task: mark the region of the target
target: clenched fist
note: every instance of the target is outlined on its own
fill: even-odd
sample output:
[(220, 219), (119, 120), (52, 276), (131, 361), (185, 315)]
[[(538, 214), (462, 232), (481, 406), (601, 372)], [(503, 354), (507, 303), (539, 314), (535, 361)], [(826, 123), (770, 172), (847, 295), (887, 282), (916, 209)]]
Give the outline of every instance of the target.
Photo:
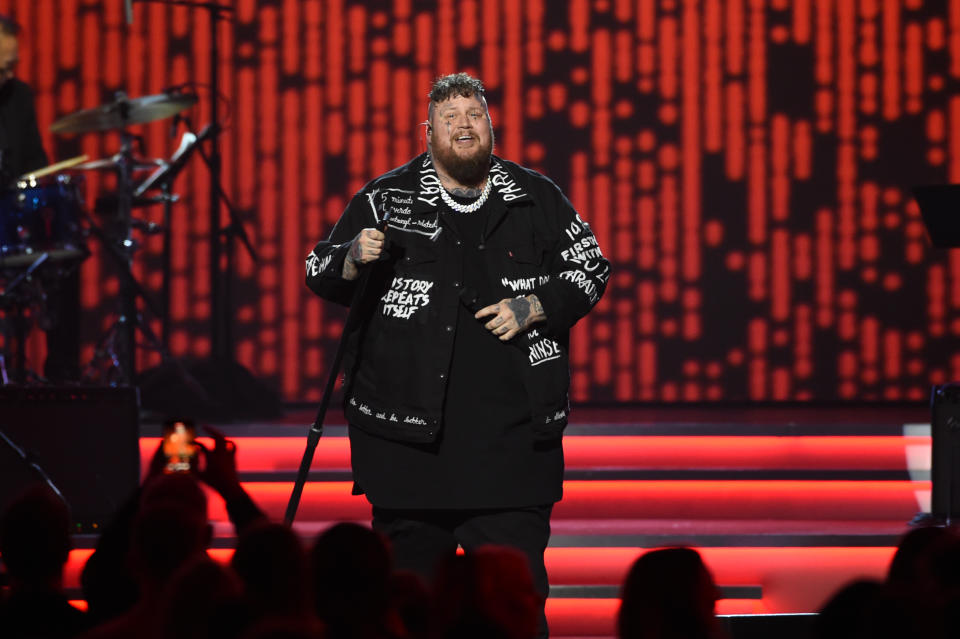
[(385, 234), (375, 228), (363, 228), (351, 242), (350, 248), (344, 261), (342, 277), (348, 280), (356, 279), (359, 274), (359, 267), (379, 259), (383, 250)]

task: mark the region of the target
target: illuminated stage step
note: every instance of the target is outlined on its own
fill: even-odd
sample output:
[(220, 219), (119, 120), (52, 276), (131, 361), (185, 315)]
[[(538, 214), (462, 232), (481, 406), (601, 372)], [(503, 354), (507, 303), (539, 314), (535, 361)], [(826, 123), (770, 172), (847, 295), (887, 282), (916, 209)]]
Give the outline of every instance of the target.
[[(564, 499), (555, 506), (553, 520), (572, 519), (586, 520), (663, 519), (692, 520), (699, 519), (732, 520), (742, 519), (826, 521), (871, 521), (906, 522), (924, 507), (924, 500), (929, 500), (930, 482), (897, 481), (707, 480), (665, 480), (631, 481), (590, 480), (564, 482)], [(351, 481), (307, 482), (297, 517), (297, 521), (363, 520), (370, 517), (370, 506), (364, 497), (351, 494)], [(292, 488), (292, 482), (245, 482), (244, 486), (271, 518), (282, 519)], [(227, 520), (223, 501), (213, 496), (210, 503), (211, 518), (215, 520)]]
[[(761, 471), (785, 473), (799, 471), (871, 471), (897, 473), (929, 473), (930, 438), (922, 436), (806, 436), (783, 437), (761, 436), (568, 436), (563, 439), (567, 472), (644, 471)], [(305, 437), (235, 437), (239, 470), (243, 473), (295, 473), (304, 454)], [(349, 441), (341, 435), (321, 438), (312, 466), (313, 471), (349, 471)], [(159, 443), (159, 438), (143, 437), (140, 441), (142, 467), (146, 468)], [(200, 438), (201, 442), (210, 446), (210, 439)]]

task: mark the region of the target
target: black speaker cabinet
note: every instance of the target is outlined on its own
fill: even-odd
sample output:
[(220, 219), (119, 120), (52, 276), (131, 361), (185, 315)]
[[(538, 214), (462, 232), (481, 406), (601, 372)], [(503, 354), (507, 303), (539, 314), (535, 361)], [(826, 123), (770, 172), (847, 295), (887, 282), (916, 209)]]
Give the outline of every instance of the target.
[(932, 488), (931, 513), (935, 518), (949, 522), (960, 520), (960, 384), (952, 383), (933, 386), (931, 398), (931, 418), (932, 452), (931, 468)]
[[(139, 480), (139, 404), (137, 388), (89, 388), (43, 387), (31, 388), (0, 386), (0, 430), (18, 448), (26, 452), (32, 461), (41, 467), (64, 496), (70, 508), (76, 532), (97, 532), (137, 487)], [(0, 509), (4, 510), (14, 498), (30, 484), (41, 480), (39, 475), (4, 439), (0, 437)]]

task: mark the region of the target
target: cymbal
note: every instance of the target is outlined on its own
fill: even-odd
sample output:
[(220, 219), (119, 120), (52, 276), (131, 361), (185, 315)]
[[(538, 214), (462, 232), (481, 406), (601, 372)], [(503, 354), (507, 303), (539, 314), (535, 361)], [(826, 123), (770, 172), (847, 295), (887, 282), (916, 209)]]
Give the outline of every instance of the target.
[(60, 118), (49, 127), (52, 133), (82, 133), (120, 129), (133, 124), (145, 123), (170, 117), (195, 104), (198, 98), (195, 94), (183, 93), (164, 93), (131, 99), (121, 94), (112, 102), (93, 108), (77, 111)]

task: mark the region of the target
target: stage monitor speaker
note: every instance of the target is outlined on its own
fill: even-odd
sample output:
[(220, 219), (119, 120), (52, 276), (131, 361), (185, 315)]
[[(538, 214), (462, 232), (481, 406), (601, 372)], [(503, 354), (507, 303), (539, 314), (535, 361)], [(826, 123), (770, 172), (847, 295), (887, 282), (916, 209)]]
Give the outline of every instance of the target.
[(931, 515), (938, 521), (952, 523), (960, 519), (960, 384), (952, 383), (934, 386), (931, 395), (931, 427), (932, 443), (931, 476), (932, 482)]
[[(133, 493), (139, 482), (139, 402), (137, 388), (0, 387), (0, 431), (46, 473), (65, 498), (70, 508), (75, 532), (86, 533), (96, 532), (111, 519), (122, 503)], [(29, 485), (43, 479), (4, 439), (0, 439), (0, 513)]]

